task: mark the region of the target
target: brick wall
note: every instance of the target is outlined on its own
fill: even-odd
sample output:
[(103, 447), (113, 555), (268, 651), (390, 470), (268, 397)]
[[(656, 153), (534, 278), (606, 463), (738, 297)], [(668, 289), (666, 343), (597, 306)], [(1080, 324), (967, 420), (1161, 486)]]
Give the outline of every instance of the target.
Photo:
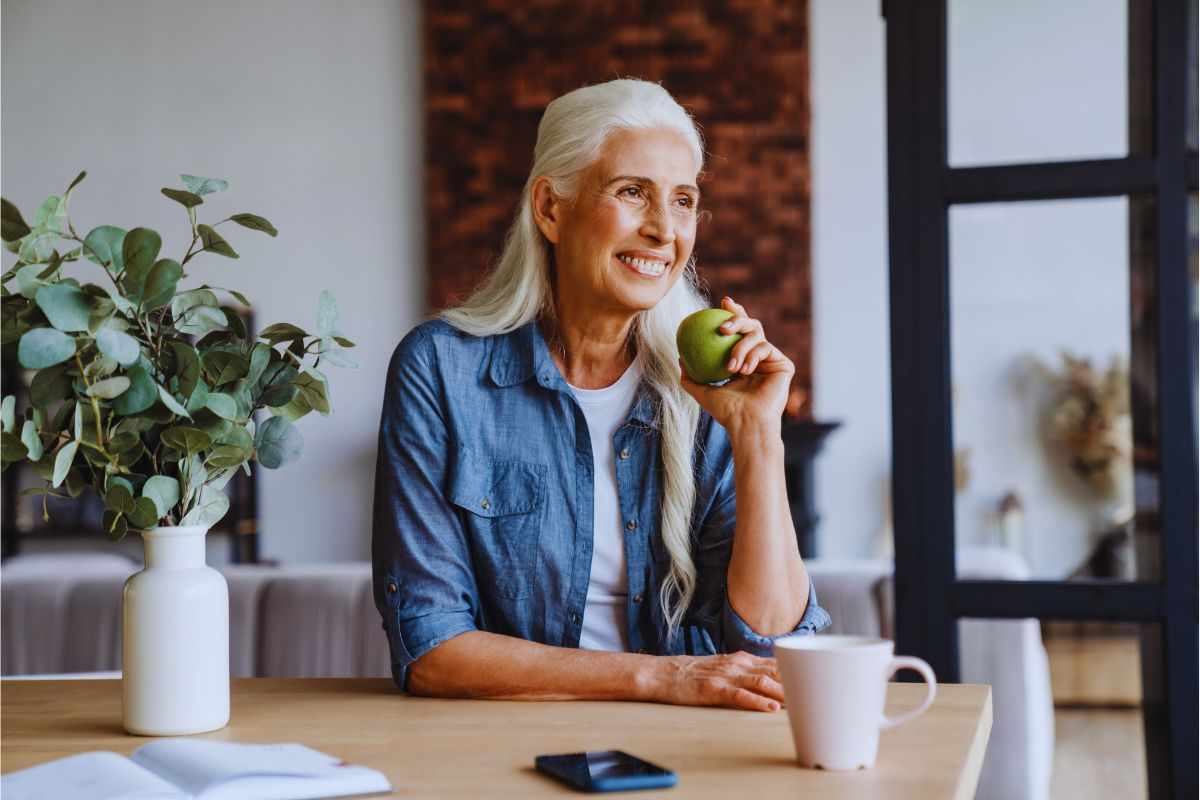
[(705, 206), (713, 216), (701, 225), (696, 244), (698, 270), (715, 305), (727, 293), (763, 322), (768, 337), (797, 364), (792, 411), (807, 415), (794, 401), (811, 395), (811, 324), (808, 3), (755, 0), (685, 4), (638, 2), (567, 2), (563, 0), (512, 0), (508, 2), (426, 2), (424, 7), (429, 287), (429, 308), (450, 306), (476, 284), (496, 258), (530, 166), (537, 125), (546, 103), (569, 90), (618, 77), (636, 77), (661, 82), (701, 125), (708, 153), (702, 184)]

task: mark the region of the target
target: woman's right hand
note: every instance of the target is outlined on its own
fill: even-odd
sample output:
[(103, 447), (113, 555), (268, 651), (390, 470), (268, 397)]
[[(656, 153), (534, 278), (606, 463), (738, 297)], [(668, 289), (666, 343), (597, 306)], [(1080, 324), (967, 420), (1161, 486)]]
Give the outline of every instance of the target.
[(758, 711), (776, 711), (784, 705), (784, 694), (774, 658), (762, 657), (739, 651), (735, 653), (709, 656), (652, 656), (651, 678), (649, 682), (649, 700), (681, 705), (719, 706)]

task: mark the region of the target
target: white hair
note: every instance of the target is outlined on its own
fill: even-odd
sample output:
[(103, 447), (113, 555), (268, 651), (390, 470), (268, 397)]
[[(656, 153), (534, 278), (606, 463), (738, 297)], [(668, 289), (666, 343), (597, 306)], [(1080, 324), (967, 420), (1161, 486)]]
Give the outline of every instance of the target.
[[(608, 135), (623, 129), (671, 129), (682, 134), (694, 151), (698, 170), (703, 164), (703, 140), (692, 118), (660, 84), (639, 80), (621, 79), (573, 90), (549, 103), (539, 124), (532, 167), (501, 254), (494, 268), (464, 302), (437, 315), (458, 329), (477, 337), (508, 333), (541, 316), (555, 320), (552, 267), (553, 248), (536, 224), (531, 209), (531, 188), (536, 177), (547, 176), (557, 197), (575, 198), (582, 173), (597, 160)], [(699, 404), (683, 389), (678, 377), (677, 327), (686, 315), (709, 306), (696, 273), (694, 256), (685, 266), (682, 277), (654, 307), (636, 314), (630, 335), (643, 363), (644, 377), (656, 398), (655, 415), (661, 434), (661, 453), (664, 470), (660, 530), (671, 564), (659, 590), (659, 601), (671, 633), (677, 630), (695, 592), (697, 572), (692, 558), (690, 533), (696, 490), (692, 453), (700, 412)]]

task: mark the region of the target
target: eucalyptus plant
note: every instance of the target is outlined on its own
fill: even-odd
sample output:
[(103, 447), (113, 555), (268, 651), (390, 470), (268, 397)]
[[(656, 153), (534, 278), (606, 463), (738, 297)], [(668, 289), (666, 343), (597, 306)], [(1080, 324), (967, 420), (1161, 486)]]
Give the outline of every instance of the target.
[[(14, 395), (4, 396), (0, 407), (2, 470), (27, 459), (45, 485), (23, 490), (22, 494), (42, 494), (43, 518), (49, 522), (47, 496), (76, 498), (90, 487), (104, 501), (103, 528), (116, 541), (128, 532), (163, 525), (214, 525), (230, 508), (223, 488), (240, 468), (250, 475), (250, 460), (273, 470), (301, 456), (303, 439), (294, 422), (309, 413), (332, 414), (329, 383), (318, 365), (357, 366), (344, 349), (355, 346), (337, 330), (337, 303), (327, 290), (319, 295), (315, 335), (291, 323), (272, 324), (250, 338), (240, 315), (222, 306), (220, 292), (248, 307), (251, 302), (238, 291), (208, 285), (180, 291), (188, 266), (201, 255), (240, 256), (216, 229), (227, 222), (275, 237), (278, 230), (262, 216), (241, 212), (209, 225), (197, 220), (206, 196), (228, 188), (225, 180), (182, 175), (183, 188), (163, 188), (161, 193), (185, 209), (192, 239), (180, 261), (161, 256), (161, 235), (148, 228), (95, 227), (81, 238), (68, 215), (71, 194), (87, 174), (82, 171), (61, 195), (45, 199), (30, 226), (11, 202), (0, 198), (3, 243), (18, 259), (0, 278), (0, 345), (5, 363), (14, 358), (32, 375), (28, 408), (18, 420)], [(62, 273), (72, 261), (97, 274), (97, 283), (83, 283)], [(271, 415), (257, 426), (253, 415), (262, 408)]]

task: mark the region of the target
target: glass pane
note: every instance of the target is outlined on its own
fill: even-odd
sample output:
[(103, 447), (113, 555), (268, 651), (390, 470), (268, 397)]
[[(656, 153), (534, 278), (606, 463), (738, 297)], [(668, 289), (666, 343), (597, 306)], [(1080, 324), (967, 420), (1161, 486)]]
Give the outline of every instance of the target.
[(1161, 717), (1148, 711), (1157, 701), (1143, 696), (1143, 678), (1156, 682), (1154, 670), (1143, 670), (1143, 664), (1153, 664), (1159, 626), (1151, 623), (1067, 622), (1029, 619), (971, 619), (959, 621), (960, 678), (963, 683), (986, 683), (993, 687), (994, 722), (979, 783), (979, 796), (995, 797), (1112, 798), (1131, 800), (1147, 797), (1146, 720), (1157, 726)]
[(1068, 580), (1073, 579), (1157, 580), (1160, 573), (1157, 515), (1157, 471), (1152, 286), (1143, 276), (1153, 274), (1153, 205), (1121, 198), (966, 205), (950, 208), (950, 283), (958, 576), (964, 578)]
[(953, 166), (1121, 157), (1128, 155), (1128, 39), (1127, 0), (1094, 0), (1085, 4), (1038, 0), (999, 3), (994, 0), (949, 0), (947, 11), (948, 134), (949, 163)]

